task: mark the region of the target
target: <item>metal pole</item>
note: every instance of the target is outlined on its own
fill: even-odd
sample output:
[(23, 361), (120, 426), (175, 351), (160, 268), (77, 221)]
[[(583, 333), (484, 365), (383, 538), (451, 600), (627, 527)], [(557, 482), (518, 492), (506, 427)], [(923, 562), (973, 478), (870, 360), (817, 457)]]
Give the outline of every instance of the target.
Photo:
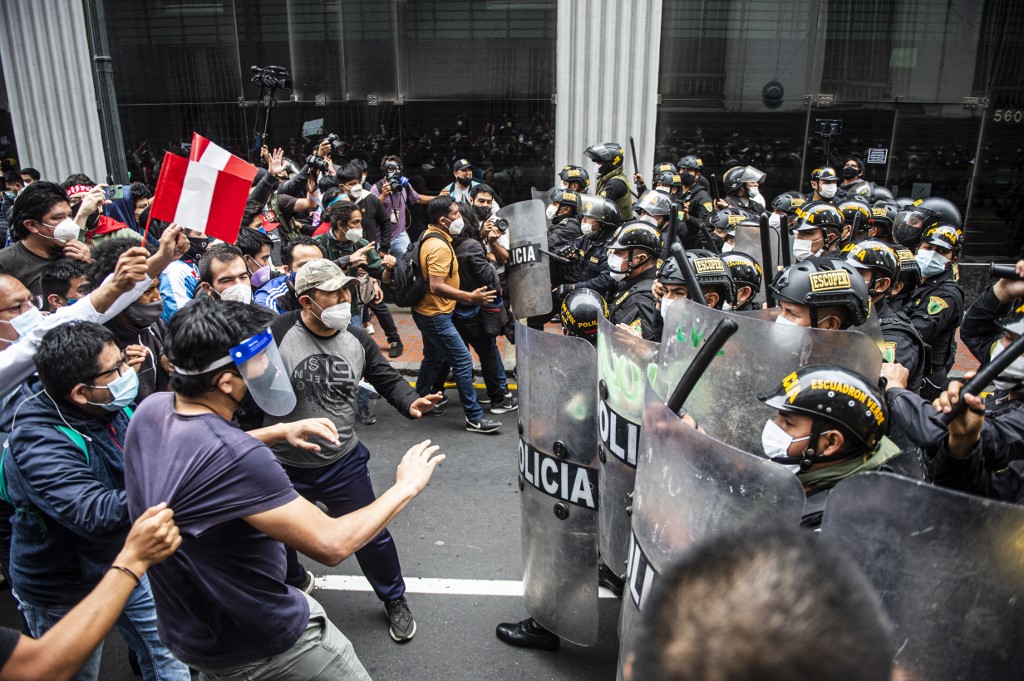
[(804, 186), (804, 176), (806, 169), (806, 159), (808, 143), (809, 130), (811, 113), (813, 108), (813, 103), (807, 100), (807, 112), (805, 122), (805, 126), (801, 157), (801, 168), (799, 186), (802, 190)]
[(979, 168), (981, 164), (981, 157), (983, 146), (985, 126), (989, 101), (987, 97), (981, 100), (981, 120), (978, 135), (978, 140), (974, 160), (974, 167), (972, 172), (963, 221), (964, 225), (970, 224), (970, 219), (978, 173)]
[(890, 173), (891, 172), (895, 147), (897, 128), (899, 113), (899, 104), (897, 103), (894, 112), (894, 116), (891, 134), (889, 144), (889, 149), (887, 159), (884, 187), (889, 190)]
[(128, 173), (113, 77), (112, 63), (109, 52), (103, 0), (89, 0), (86, 4), (89, 14), (91, 44), (96, 81), (100, 120), (109, 177), (112, 182), (123, 184), (128, 182)]

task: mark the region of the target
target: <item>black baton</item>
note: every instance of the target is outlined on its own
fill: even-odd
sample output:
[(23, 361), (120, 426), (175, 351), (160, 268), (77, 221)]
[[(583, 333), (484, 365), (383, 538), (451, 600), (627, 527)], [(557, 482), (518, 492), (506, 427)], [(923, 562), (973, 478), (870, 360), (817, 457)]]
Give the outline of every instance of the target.
[(1000, 354), (979, 370), (976, 375), (963, 386), (960, 391), (961, 398), (951, 406), (951, 413), (937, 413), (931, 417), (931, 421), (944, 428), (948, 428), (949, 424), (968, 406), (962, 396), (969, 394), (978, 396), (980, 392), (1015, 360), (1024, 353), (1024, 335), (1015, 340)]
[(685, 250), (680, 242), (676, 242), (671, 245), (671, 253), (687, 284), (688, 292), (688, 297), (692, 300), (702, 305), (706, 306), (707, 304), (694, 272), (686, 256)]
[(676, 386), (667, 402), (667, 407), (674, 413), (678, 415), (687, 398), (714, 358), (725, 343), (738, 330), (738, 325), (734, 320), (726, 318), (722, 320), (706, 339), (697, 352), (693, 360)]

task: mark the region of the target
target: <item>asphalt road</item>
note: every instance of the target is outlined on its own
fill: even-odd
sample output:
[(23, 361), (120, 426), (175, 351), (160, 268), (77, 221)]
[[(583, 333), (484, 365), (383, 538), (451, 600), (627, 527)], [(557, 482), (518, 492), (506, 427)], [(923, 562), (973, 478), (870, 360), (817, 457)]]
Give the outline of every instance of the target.
[[(452, 400), (445, 416), (429, 416), (416, 422), (405, 419), (384, 402), (378, 402), (376, 425), (358, 427), (360, 437), (371, 451), (370, 470), (378, 493), (393, 483), (395, 466), (409, 446), (427, 437), (441, 446), (447, 457), (424, 492), (407, 507), (391, 525), (406, 578), (520, 580), (522, 576), (518, 491), (516, 421), (514, 412), (496, 417), (505, 424), (497, 436), (467, 433), (455, 390), (447, 391)], [(382, 606), (372, 592), (317, 588), (312, 595), (322, 603), (335, 624), (351, 639), (360, 658), (375, 680), (471, 681), (505, 679), (610, 681), (616, 677), (618, 599), (601, 599), (599, 642), (589, 649), (564, 643), (561, 650), (553, 653), (512, 648), (495, 639), (495, 624), (527, 617), (520, 597), (409, 593), (408, 599), (419, 629), (413, 640), (400, 646), (390, 639)], [(107, 637), (100, 679), (117, 681), (132, 679), (124, 643), (116, 633)], [(353, 558), (332, 569), (306, 559), (306, 566), (318, 576), (362, 574)], [(18, 615), (8, 595), (0, 597), (0, 625), (18, 627)]]

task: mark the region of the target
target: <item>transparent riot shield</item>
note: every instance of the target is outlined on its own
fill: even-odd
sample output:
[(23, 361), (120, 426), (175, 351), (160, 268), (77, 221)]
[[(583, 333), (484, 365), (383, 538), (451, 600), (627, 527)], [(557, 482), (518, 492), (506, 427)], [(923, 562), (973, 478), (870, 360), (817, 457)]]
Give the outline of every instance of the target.
[[(783, 265), (780, 253), (781, 238), (779, 230), (770, 230), (770, 236), (771, 262), (763, 262), (764, 259), (760, 239), (760, 227), (752, 225), (736, 225), (735, 250), (750, 256), (762, 266), (764, 280), (760, 291), (753, 299), (755, 304), (759, 306), (766, 300), (765, 290), (777, 271), (777, 267)], [(791, 237), (784, 237), (790, 242), (788, 246), (792, 251)]]
[(830, 541), (847, 553), (873, 583), (895, 628), (898, 651), (894, 678), (936, 681), (965, 681), (979, 679), (1020, 679), (1024, 673), (1024, 647), (1020, 646), (1024, 629), (1024, 508), (948, 490), (891, 474), (874, 472), (855, 475), (837, 484), (827, 500), (821, 530), (822, 540)]
[(761, 453), (761, 432), (764, 424), (775, 412), (761, 403), (757, 397), (773, 392), (784, 378), (798, 368), (809, 365), (833, 364), (855, 371), (870, 379), (879, 376), (882, 358), (877, 345), (867, 336), (857, 331), (826, 331), (772, 323), (747, 314), (737, 314), (711, 309), (681, 298), (672, 303), (668, 311), (659, 354), (655, 390), (666, 399), (694, 357), (703, 339), (726, 317), (736, 322), (740, 328), (727, 342), (696, 385), (685, 405), (686, 410), (712, 437), (748, 452)]
[(552, 310), (551, 280), (547, 250), (547, 222), (545, 214), (546, 204), (538, 200), (531, 200), (511, 204), (500, 209), (496, 215), (509, 221), (510, 255), (507, 267), (507, 273), (512, 312), (517, 319), (550, 314)]
[[(539, 200), (544, 204), (545, 210), (551, 202), (551, 198), (549, 192), (539, 190), (535, 187), (531, 187), (531, 195), (533, 200)], [(546, 231), (550, 231), (552, 227), (551, 220), (547, 218), (546, 212), (545, 214), (545, 221)]]
[[(866, 335), (873, 340), (883, 355), (885, 354), (885, 346), (879, 319), (876, 313), (875, 307), (871, 306), (868, 317), (862, 325), (855, 327), (856, 331)], [(776, 308), (759, 309), (736, 312), (734, 313), (752, 318), (760, 319), (774, 322), (781, 312), (781, 308), (775, 307)]]
[(516, 323), (516, 356), (519, 381), (519, 487), (521, 492), (522, 542), (526, 611), (542, 625), (566, 640), (582, 645), (594, 645), (598, 634), (598, 556), (597, 413), (597, 353), (589, 341), (540, 331)]
[(631, 506), (644, 404), (644, 392), (649, 370), (657, 355), (658, 344), (640, 338), (618, 328), (600, 316), (598, 322), (598, 373), (600, 450), (599, 483), (602, 502), (600, 509), (600, 548), (603, 561), (618, 575), (624, 575), (630, 524), (627, 508)]
[(628, 572), (620, 619), (620, 664), (634, 647), (633, 631), (659, 574), (694, 543), (720, 533), (751, 527), (776, 528), (782, 526), (798, 527), (805, 502), (803, 488), (797, 477), (784, 467), (729, 446), (690, 427), (669, 410), (649, 384), (645, 396), (644, 416), (637, 470), (628, 561)]

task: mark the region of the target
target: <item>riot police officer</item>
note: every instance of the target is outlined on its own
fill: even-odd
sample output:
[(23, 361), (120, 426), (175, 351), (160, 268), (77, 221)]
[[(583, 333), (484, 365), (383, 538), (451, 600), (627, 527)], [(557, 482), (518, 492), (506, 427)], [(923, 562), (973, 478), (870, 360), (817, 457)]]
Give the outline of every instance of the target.
[[(732, 309), (736, 311), (747, 311), (757, 309), (753, 301), (754, 297), (760, 292), (763, 280), (763, 272), (760, 264), (748, 254), (737, 251), (732, 251), (721, 256), (722, 260), (726, 265), (732, 277), (735, 294)], [(722, 309), (729, 309), (727, 306)]]
[(560, 307), (560, 318), (563, 335), (583, 338), (596, 346), (597, 338), (597, 320), (600, 315), (607, 319), (609, 315), (609, 309), (606, 301), (601, 295), (591, 289), (581, 288), (572, 291), (564, 298)]
[(842, 214), (831, 204), (824, 202), (814, 202), (806, 204), (801, 211), (799, 220), (792, 230), (794, 235), (793, 250), (793, 257), (795, 261), (800, 262), (814, 256), (820, 256), (835, 248), (839, 241), (843, 223)]
[(606, 198), (581, 194), (579, 214), (583, 236), (557, 252), (557, 255), (568, 259), (575, 268), (571, 283), (563, 283), (555, 287), (553, 291), (559, 301), (575, 288), (591, 288), (603, 296), (612, 289), (615, 282), (609, 273), (607, 259), (607, 244), (621, 223), (616, 205)]
[[(682, 208), (687, 229), (684, 244), (686, 248), (696, 248), (701, 240), (700, 236), (708, 219), (715, 209), (714, 202), (707, 186), (707, 180), (701, 176), (701, 165), (698, 158), (692, 155), (683, 157), (679, 163), (679, 176), (682, 186), (679, 202)], [(711, 243), (704, 246), (711, 247)]]
[(559, 174), (560, 188), (567, 189), (583, 194), (589, 189), (590, 182), (589, 173), (582, 167), (570, 164), (563, 167)]
[(668, 227), (671, 220), (672, 202), (671, 198), (660, 191), (649, 190), (643, 193), (640, 198), (633, 207), (636, 219), (645, 222), (655, 228), (660, 234), (664, 234)]
[(758, 398), (766, 405), (778, 410), (778, 416), (766, 422), (762, 434), (762, 447), (766, 457), (791, 469), (803, 483), (807, 498), (801, 523), (805, 527), (819, 527), (828, 492), (842, 479), (859, 472), (878, 469), (899, 453), (899, 448), (885, 437), (889, 416), (885, 399), (878, 389), (876, 380), (869, 380), (853, 371), (837, 366), (806, 366), (784, 377), (774, 393)]
[(907, 368), (910, 373), (909, 388), (914, 391), (920, 390), (925, 374), (930, 373), (930, 352), (916, 328), (902, 312), (892, 308), (888, 301), (888, 295), (898, 284), (901, 267), (897, 256), (890, 246), (878, 240), (867, 240), (853, 246), (846, 252), (846, 262), (862, 274), (867, 285), (872, 302), (880, 323), (885, 348), (883, 353), (885, 362), (896, 362)]
[[(721, 258), (709, 251), (696, 249), (685, 253), (694, 272), (707, 306), (717, 309), (725, 309), (734, 300), (734, 284), (729, 270)], [(663, 320), (672, 301), (682, 298), (689, 298), (689, 288), (685, 278), (679, 269), (674, 259), (669, 259), (663, 262), (658, 272), (655, 292), (660, 298), (661, 315)]]
[(828, 166), (815, 168), (812, 172), (810, 183), (813, 190), (803, 198), (808, 201), (821, 201), (835, 204), (841, 201), (846, 197), (846, 193), (838, 187), (838, 177), (832, 167)]
[(874, 203), (870, 210), (870, 216), (867, 223), (867, 238), (875, 240), (879, 240), (887, 243), (894, 244), (895, 242), (892, 238), (892, 230), (895, 219), (899, 212), (899, 208), (895, 203), (887, 201), (882, 201)]
[(598, 177), (596, 182), (595, 191), (598, 196), (607, 198), (616, 204), (622, 222), (632, 218), (633, 195), (623, 167), (624, 155), (621, 145), (614, 143), (604, 143), (589, 147), (583, 152), (586, 156), (598, 165)]
[(863, 163), (860, 159), (851, 157), (845, 161), (841, 171), (842, 177), (842, 190), (846, 193), (848, 197), (857, 196), (869, 198), (872, 192), (871, 184), (863, 178), (865, 170)]
[(896, 244), (893, 248), (900, 265), (900, 271), (897, 284), (889, 294), (889, 303), (892, 308), (902, 313), (916, 290), (920, 286), (921, 280), (920, 270), (913, 252)]
[(924, 231), (915, 258), (921, 271), (922, 283), (916, 291), (904, 311), (932, 351), (932, 372), (926, 378), (921, 394), (928, 399), (935, 399), (945, 387), (947, 375), (955, 360), (956, 348), (956, 335), (964, 311), (964, 292), (953, 276), (953, 266), (959, 256), (962, 244), (959, 232), (953, 225), (939, 224)]
[(550, 192), (551, 202), (546, 210), (546, 214), (551, 223), (551, 227), (547, 232), (548, 249), (554, 253), (582, 236), (578, 215), (580, 199), (579, 192), (567, 189), (555, 189)]
[(646, 340), (659, 341), (661, 336), (661, 318), (652, 288), (656, 278), (658, 261), (662, 248), (661, 238), (658, 232), (647, 223), (638, 220), (623, 224), (607, 247), (607, 262), (610, 276), (618, 283), (613, 295), (608, 318), (613, 324), (626, 326)]
[(835, 206), (844, 219), (839, 243), (844, 245), (857, 242), (863, 233), (868, 231), (871, 212), (867, 200), (859, 196), (849, 196)]
[(899, 212), (894, 221), (892, 233), (895, 240), (900, 244), (912, 250), (916, 250), (923, 233), (932, 227), (941, 224), (953, 225), (959, 233), (962, 226), (962, 219), (959, 211), (954, 204), (947, 200), (939, 197), (930, 197), (915, 201), (909, 206)]
[(862, 276), (844, 263), (831, 261), (823, 258), (814, 258), (790, 266), (780, 271), (771, 284), (773, 294), (782, 309), (775, 323), (831, 330), (842, 330), (863, 324), (868, 317), (870, 308), (868, 289)]
[(757, 186), (765, 181), (766, 174), (751, 166), (738, 166), (728, 169), (723, 177), (726, 198), (715, 203), (718, 208), (733, 207), (750, 219), (757, 221), (765, 206), (754, 198), (760, 194)]
[[(653, 169), (652, 176), (652, 181), (655, 190), (663, 191), (667, 194), (671, 194), (674, 200), (676, 194), (672, 191), (670, 178), (678, 172), (676, 166), (669, 162), (656, 163)], [(638, 172), (633, 175), (634, 184), (636, 185), (637, 193), (641, 196), (648, 190), (641, 174)]]

